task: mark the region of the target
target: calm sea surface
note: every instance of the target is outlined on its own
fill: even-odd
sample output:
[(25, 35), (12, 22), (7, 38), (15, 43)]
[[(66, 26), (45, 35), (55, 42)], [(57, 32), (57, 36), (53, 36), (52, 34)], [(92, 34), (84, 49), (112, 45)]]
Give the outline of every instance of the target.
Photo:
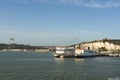
[(58, 59), (53, 57), (52, 53), (43, 53), (25, 52), (0, 52), (0, 80), (108, 80), (108, 78), (120, 78), (120, 58), (116, 57), (100, 57), (92, 58), (76, 59), (72, 58), (62, 59)]

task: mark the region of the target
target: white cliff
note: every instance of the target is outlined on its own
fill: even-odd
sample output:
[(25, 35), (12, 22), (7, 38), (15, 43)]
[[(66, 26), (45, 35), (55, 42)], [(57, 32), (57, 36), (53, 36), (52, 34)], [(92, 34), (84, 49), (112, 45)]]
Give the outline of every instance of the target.
[(96, 41), (86, 42), (75, 45), (75, 47), (80, 47), (86, 49), (94, 50), (98, 50), (103, 47), (106, 49), (108, 50), (106, 51), (118, 51), (119, 50), (120, 52), (120, 40), (98, 40)]

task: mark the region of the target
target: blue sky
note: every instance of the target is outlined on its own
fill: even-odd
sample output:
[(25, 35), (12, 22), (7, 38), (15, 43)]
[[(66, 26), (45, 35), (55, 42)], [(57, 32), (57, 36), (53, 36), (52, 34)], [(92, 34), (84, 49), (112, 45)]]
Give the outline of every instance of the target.
[[(0, 43), (14, 43), (20, 44), (41, 45), (45, 46), (50, 45), (69, 45), (79, 43), (81, 42), (94, 40), (101, 39), (106, 37), (114, 39), (120, 39), (120, 0), (0, 0)], [(8, 40), (12, 37), (16, 39), (13, 41)]]

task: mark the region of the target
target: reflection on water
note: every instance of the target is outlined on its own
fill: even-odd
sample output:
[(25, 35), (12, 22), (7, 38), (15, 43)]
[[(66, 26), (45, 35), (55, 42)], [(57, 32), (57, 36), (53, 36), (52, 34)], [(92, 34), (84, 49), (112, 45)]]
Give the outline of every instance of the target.
[(60, 62), (58, 61), (63, 61), (65, 59), (63, 58), (54, 58), (55, 61)]
[(108, 78), (108, 80), (120, 80), (120, 78)]
[[(60, 61), (64, 62), (64, 60), (68, 59), (66, 58), (54, 58), (55, 61), (60, 62), (62, 62)], [(73, 60), (78, 61), (84, 62), (85, 59), (83, 58), (73, 58)]]
[[(62, 62), (66, 59), (64, 58), (55, 58), (54, 57), (55, 61), (59, 62), (63, 61)], [(74, 58), (75, 61), (79, 61), (84, 62), (84, 58)]]
[(120, 77), (120, 58), (110, 57), (105, 57), (87, 58), (81, 58), (83, 59), (77, 58), (79, 59), (73, 58), (55, 58), (54, 59), (53, 54), (49, 53), (38, 53), (30, 52), (26, 53), (12, 52), (0, 52), (0, 80), (107, 80), (112, 78), (116, 78)]
[(75, 58), (75, 61), (79, 61), (84, 62), (84, 58)]

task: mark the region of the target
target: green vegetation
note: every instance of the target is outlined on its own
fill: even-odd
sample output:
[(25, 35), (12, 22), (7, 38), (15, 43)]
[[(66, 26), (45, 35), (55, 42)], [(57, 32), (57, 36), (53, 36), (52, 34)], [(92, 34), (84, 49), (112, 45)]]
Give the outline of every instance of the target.
[(102, 47), (97, 50), (99, 51), (106, 51), (108, 50), (104, 47)]
[(120, 49), (118, 50), (116, 51), (120, 53)]
[(108, 42), (112, 43), (116, 45), (120, 45), (120, 40), (109, 40)]
[(0, 44), (0, 50), (5, 49), (9, 48), (8, 47), (8, 45), (6, 44)]
[(100, 42), (105, 42), (103, 43), (107, 42), (112, 43), (116, 45), (120, 45), (120, 39), (108, 39), (107, 38), (100, 40), (96, 40), (88, 42), (82, 42), (81, 44), (87, 43), (91, 43)]
[(21, 44), (0, 44), (0, 50), (7, 49), (29, 49), (27, 50), (32, 49), (47, 49), (46, 46), (33, 46)]

